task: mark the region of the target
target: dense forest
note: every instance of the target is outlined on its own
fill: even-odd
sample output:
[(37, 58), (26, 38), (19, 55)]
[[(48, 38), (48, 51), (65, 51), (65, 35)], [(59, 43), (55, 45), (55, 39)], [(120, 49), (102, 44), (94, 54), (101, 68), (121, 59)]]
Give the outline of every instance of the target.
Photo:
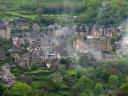
[(70, 66), (71, 62), (75, 62), (73, 58), (69, 58), (61, 60), (61, 66), (60, 68), (56, 70), (45, 68), (38, 67), (40, 66), (36, 64), (36, 67), (35, 65), (30, 69), (24, 69), (17, 66), (12, 68), (12, 71), (17, 78), (16, 84), (12, 87), (6, 87), (5, 85), (1, 84), (0, 85), (0, 92), (1, 96), (128, 96), (128, 77), (127, 73), (128, 67), (127, 58), (124, 58), (119, 60), (115, 62), (110, 62), (98, 63), (85, 60), (85, 56), (82, 56), (79, 60), (78, 67), (74, 69), (70, 68)]

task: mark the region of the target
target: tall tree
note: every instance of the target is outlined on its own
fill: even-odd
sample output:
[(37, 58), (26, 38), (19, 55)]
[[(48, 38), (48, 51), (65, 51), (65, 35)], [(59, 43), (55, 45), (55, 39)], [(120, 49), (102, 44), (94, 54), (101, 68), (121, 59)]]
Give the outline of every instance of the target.
[(25, 83), (19, 82), (18, 81), (14, 87), (12, 87), (12, 92), (14, 95), (15, 96), (15, 95), (18, 96), (27, 96), (32, 92), (32, 88), (28, 85)]

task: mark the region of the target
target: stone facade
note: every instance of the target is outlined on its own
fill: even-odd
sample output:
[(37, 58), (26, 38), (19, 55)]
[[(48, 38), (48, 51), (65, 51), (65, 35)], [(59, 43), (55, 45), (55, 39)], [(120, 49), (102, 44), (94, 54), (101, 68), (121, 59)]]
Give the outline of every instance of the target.
[(9, 23), (7, 22), (0, 22), (0, 37), (8, 40), (11, 38), (11, 28), (9, 27)]
[[(41, 62), (53, 63), (53, 61), (57, 63), (59, 61), (56, 59), (60, 59), (62, 58), (76, 56), (80, 53), (88, 53), (89, 50), (95, 50), (103, 52), (108, 52), (112, 51), (112, 47), (111, 40), (113, 33), (114, 32), (119, 31), (115, 29), (111, 27), (112, 28), (105, 28), (101, 26), (96, 26), (90, 27), (83, 24), (84, 25), (79, 26), (75, 26), (75, 25), (71, 27), (63, 26), (58, 24), (50, 25), (46, 27), (43, 27), (43, 29), (37, 24), (36, 23), (32, 25), (32, 30), (28, 30), (31, 32), (26, 32), (16, 33), (12, 35), (13, 46), (18, 47), (20, 48), (21, 46), (20, 45), (24, 43), (22, 42), (26, 42), (28, 43), (27, 48), (26, 48), (28, 52), (19, 56), (20, 59), (17, 64), (19, 64), (25, 66), (31, 66), (31, 63), (36, 62), (43, 63)], [(49, 55), (53, 53), (55, 58), (51, 60), (48, 58), (50, 58)], [(50, 61), (51, 62), (47, 62), (49, 59)], [(21, 22), (25, 22), (24, 20)], [(25, 55), (28, 54), (27, 56)]]
[(6, 65), (2, 66), (2, 70), (0, 72), (0, 79), (8, 86), (12, 86), (14, 84), (15, 80), (15, 76), (12, 74), (11, 74), (10, 70), (10, 66), (8, 64), (4, 64)]
[(102, 52), (108, 52), (112, 51), (112, 47), (111, 40), (113, 32), (115, 32), (117, 31), (113, 28), (104, 28), (95, 26), (91, 27), (90, 28), (84, 25), (80, 25), (82, 26), (78, 27), (76, 31), (78, 32), (77, 37), (76, 35), (76, 39), (74, 43), (76, 46), (74, 46), (78, 49), (76, 50), (81, 50), (79, 51), (83, 50), (82, 53), (84, 53), (84, 51), (88, 51), (89, 49), (93, 49), (98, 50)]

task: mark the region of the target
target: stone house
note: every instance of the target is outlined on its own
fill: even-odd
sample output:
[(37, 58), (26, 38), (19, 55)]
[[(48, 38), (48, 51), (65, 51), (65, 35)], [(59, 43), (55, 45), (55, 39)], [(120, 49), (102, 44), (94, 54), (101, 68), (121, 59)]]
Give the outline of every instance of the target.
[(36, 23), (32, 25), (32, 31), (35, 32), (40, 32), (41, 30), (40, 26)]
[(89, 33), (89, 35), (93, 36), (94, 38), (107, 37), (112, 37), (113, 32), (116, 32), (112, 29), (114, 28), (109, 27), (111, 28), (104, 28), (101, 26), (102, 27), (98, 26), (93, 26)]
[(101, 26), (97, 26), (89, 27), (91, 28), (84, 26), (86, 25), (81, 25), (81, 26), (77, 28), (77, 30), (78, 34), (77, 34), (75, 42), (76, 46), (74, 46), (78, 49), (80, 49), (80, 47), (82, 48), (83, 46), (84, 51), (85, 49), (87, 53), (87, 50), (92, 49), (98, 50), (104, 52), (112, 51), (112, 46), (111, 41), (112, 35), (114, 31), (113, 32), (113, 28), (104, 28)]
[(20, 47), (22, 43), (23, 43), (21, 38), (15, 37), (13, 37), (12, 40), (13, 46), (18, 47)]
[(29, 53), (24, 53), (26, 54), (20, 55), (19, 59), (18, 57), (16, 63), (20, 66), (25, 68), (26, 67), (30, 67), (31, 66), (29, 60), (30, 60), (29, 57), (30, 57)]
[(95, 49), (103, 52), (107, 52), (112, 51), (112, 46), (109, 38), (101, 37), (103, 38), (88, 38), (87, 41), (88, 49)]
[(86, 42), (83, 38), (77, 38), (73, 43), (74, 47), (76, 51), (82, 53), (86, 53), (87, 49), (88, 51), (88, 46)]
[(17, 18), (15, 21), (15, 29), (23, 30), (27, 30), (30, 29), (30, 25), (28, 21), (26, 19), (22, 18)]
[(89, 27), (88, 27), (85, 25), (80, 25), (82, 26), (77, 26), (75, 29), (76, 33), (77, 31), (77, 36), (84, 37), (86, 37), (89, 33)]
[(8, 64), (4, 64), (6, 65), (2, 66), (2, 70), (0, 72), (0, 79), (8, 86), (12, 86), (13, 85), (15, 81), (15, 77), (10, 71), (10, 66)]
[(5, 39), (9, 40), (11, 36), (11, 28), (9, 26), (8, 22), (4, 21), (6, 22), (0, 22), (0, 37)]
[(98, 27), (94, 26), (91, 30), (89, 35), (93, 36), (95, 38), (99, 38), (103, 36), (103, 29)]
[(17, 47), (21, 47), (21, 45), (26, 43), (26, 39), (25, 38), (24, 33), (12, 33), (11, 39), (12, 37), (12, 42), (13, 46)]

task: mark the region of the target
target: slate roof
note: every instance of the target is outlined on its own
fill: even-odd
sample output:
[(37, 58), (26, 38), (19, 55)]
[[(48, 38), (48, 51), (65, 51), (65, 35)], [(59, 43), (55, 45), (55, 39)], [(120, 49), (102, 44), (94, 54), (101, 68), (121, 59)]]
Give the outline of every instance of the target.
[(6, 26), (5, 26), (4, 22), (0, 22), (0, 30), (6, 30)]

